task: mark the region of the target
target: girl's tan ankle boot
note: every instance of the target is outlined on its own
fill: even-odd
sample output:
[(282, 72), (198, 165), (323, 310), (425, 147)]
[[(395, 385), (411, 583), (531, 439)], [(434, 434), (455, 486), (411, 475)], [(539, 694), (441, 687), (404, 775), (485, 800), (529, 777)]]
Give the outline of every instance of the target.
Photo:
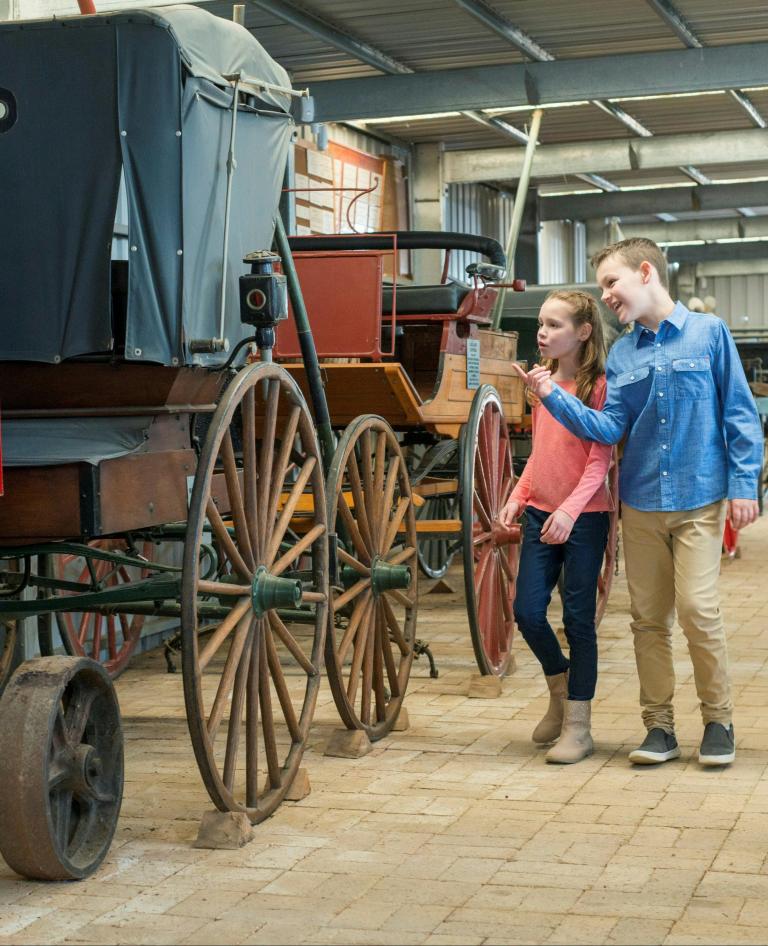
[(532, 741), (541, 744), (551, 743), (560, 736), (564, 715), (564, 706), (567, 695), (567, 672), (545, 677), (549, 689), (550, 697), (549, 705), (545, 714), (532, 733)]
[(593, 750), (593, 743), (590, 730), (591, 712), (591, 701), (582, 701), (566, 700), (564, 720), (560, 737), (556, 743), (548, 750), (545, 757), (547, 762), (568, 764), (578, 762), (592, 754)]

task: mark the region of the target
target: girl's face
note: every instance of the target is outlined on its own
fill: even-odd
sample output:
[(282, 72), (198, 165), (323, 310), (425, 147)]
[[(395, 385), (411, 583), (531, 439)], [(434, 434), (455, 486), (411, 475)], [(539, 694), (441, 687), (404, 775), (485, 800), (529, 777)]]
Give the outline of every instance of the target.
[(538, 319), (537, 343), (543, 357), (550, 359), (560, 359), (577, 354), (582, 344), (589, 338), (592, 328), (589, 324), (576, 325), (573, 319), (571, 307), (562, 299), (553, 298), (545, 301), (541, 308)]

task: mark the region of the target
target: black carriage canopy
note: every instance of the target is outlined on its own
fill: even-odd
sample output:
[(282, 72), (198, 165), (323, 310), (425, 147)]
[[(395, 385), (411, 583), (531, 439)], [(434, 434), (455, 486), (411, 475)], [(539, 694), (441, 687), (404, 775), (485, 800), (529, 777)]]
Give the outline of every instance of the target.
[[(239, 319), (237, 282), (246, 252), (270, 247), (292, 127), (289, 77), (245, 28), (193, 6), (180, 5), (94, 16), (0, 24), (0, 360), (54, 362), (91, 354), (164, 364), (221, 364), (227, 353), (191, 355), (190, 340), (220, 337), (219, 327), (228, 153), (232, 128), (233, 75), (259, 83), (245, 86), (237, 116), (226, 276), (225, 336), (232, 346), (247, 334)], [(127, 237), (118, 251), (113, 240), (119, 192), (127, 211)]]

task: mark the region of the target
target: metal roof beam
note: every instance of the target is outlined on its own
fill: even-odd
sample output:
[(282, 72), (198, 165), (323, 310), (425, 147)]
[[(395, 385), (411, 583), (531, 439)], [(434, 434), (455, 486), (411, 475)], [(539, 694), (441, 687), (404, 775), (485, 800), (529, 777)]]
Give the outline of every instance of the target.
[(669, 247), (667, 251), (667, 257), (670, 262), (693, 263), (729, 260), (768, 260), (768, 240), (757, 241), (695, 244)]
[(410, 74), (413, 70), (383, 53), (382, 51), (312, 15), (301, 10), (285, 0), (247, 0), (250, 4), (278, 18), (326, 43), (347, 53), (351, 56), (388, 74)]
[(759, 237), (768, 239), (768, 214), (746, 218), (711, 218), (663, 223), (644, 224), (622, 223), (622, 231), (626, 238), (637, 237), (645, 237), (660, 243), (694, 241), (711, 241), (719, 239), (738, 239)]
[[(523, 31), (500, 15), (483, 0), (455, 0), (456, 3), (498, 35), (505, 39), (534, 61), (545, 62), (555, 61), (555, 57), (537, 43)], [(636, 119), (618, 106), (608, 102), (597, 100), (592, 103), (622, 123), (640, 137), (650, 137), (653, 133)]]
[[(687, 47), (692, 48), (704, 48), (702, 43), (680, 13), (669, 0), (646, 0), (649, 4)], [(766, 121), (746, 94), (737, 89), (730, 89), (731, 96), (741, 105), (758, 127), (763, 128), (767, 127)]]
[(621, 217), (645, 215), (663, 212), (674, 213), (729, 209), (745, 206), (752, 207), (768, 207), (768, 182), (756, 182), (668, 188), (648, 190), (624, 191), (616, 193), (580, 194), (546, 197), (540, 197), (538, 201), (539, 218), (543, 221), (572, 219), (585, 220), (607, 217)]
[(555, 57), (537, 43), (523, 31), (500, 15), (482, 0), (454, 0), (458, 5), (482, 22), (491, 30), (501, 36), (534, 61), (553, 61)]
[[(565, 174), (586, 174), (677, 167), (706, 154), (707, 164), (765, 162), (768, 151), (768, 130), (749, 129), (744, 131), (714, 132), (695, 136), (689, 135), (655, 136), (649, 139), (613, 139), (599, 142), (587, 141), (556, 145), (543, 145), (536, 151), (535, 178), (561, 177)], [(474, 150), (470, 151), (454, 150), (445, 152), (443, 166), (446, 183), (463, 183), (517, 179), (522, 168), (523, 149), (511, 147)], [(708, 184), (709, 179), (699, 175)]]
[[(479, 109), (545, 105), (551, 103), (687, 92), (700, 92), (763, 85), (765, 81), (765, 63), (768, 58), (768, 42), (704, 48), (513, 64), (314, 82), (312, 86), (319, 121), (343, 121)], [(268, 0), (250, 0), (261, 3)]]

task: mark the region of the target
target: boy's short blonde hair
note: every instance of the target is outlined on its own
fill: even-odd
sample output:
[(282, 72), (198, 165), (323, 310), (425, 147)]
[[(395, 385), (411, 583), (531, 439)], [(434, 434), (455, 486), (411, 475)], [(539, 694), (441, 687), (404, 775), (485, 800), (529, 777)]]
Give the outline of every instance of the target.
[(595, 270), (608, 258), (615, 255), (619, 256), (625, 264), (635, 271), (639, 269), (642, 262), (647, 261), (656, 269), (663, 287), (668, 290), (669, 285), (667, 261), (660, 247), (652, 240), (640, 237), (623, 240), (606, 246), (592, 256), (591, 263)]

